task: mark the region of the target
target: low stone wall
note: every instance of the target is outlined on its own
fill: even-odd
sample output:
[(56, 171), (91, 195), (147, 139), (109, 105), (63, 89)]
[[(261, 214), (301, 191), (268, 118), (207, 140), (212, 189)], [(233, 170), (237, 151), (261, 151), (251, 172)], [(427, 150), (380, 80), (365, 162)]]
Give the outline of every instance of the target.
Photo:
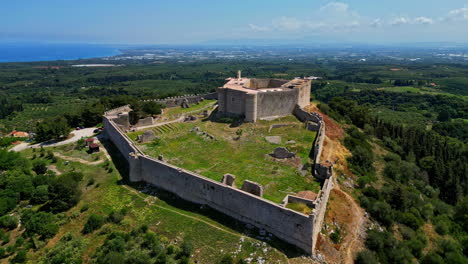
[(333, 182), (331, 178), (325, 180), (321, 190), (318, 195), (316, 200), (314, 201), (315, 205), (315, 210), (314, 208), (313, 215), (315, 216), (312, 230), (313, 234), (312, 234), (314, 238), (312, 242), (312, 247), (315, 249), (317, 238), (321, 230), (324, 219), (325, 214), (330, 193), (333, 188)]
[(116, 115), (123, 112), (127, 112), (131, 111), (130, 105), (126, 105), (113, 109), (109, 110), (104, 113), (105, 116), (111, 116)]
[(182, 105), (185, 99), (189, 104), (197, 104), (202, 101), (206, 99), (209, 100), (213, 100), (218, 98), (218, 97), (217, 93), (207, 93), (209, 94), (193, 95), (187, 95), (172, 97), (164, 98), (164, 99), (144, 100), (147, 101), (153, 101), (164, 104), (169, 108), (178, 106), (182, 106)]
[(323, 119), (321, 115), (317, 113), (312, 113), (308, 112), (296, 105), (294, 109), (293, 114), (301, 121), (307, 123), (305, 122), (311, 121), (317, 123), (321, 123), (322, 120), (323, 122)]
[(302, 249), (309, 254), (313, 254), (318, 234), (320, 233), (329, 193), (332, 187), (332, 183), (328, 178), (314, 203), (314, 210), (312, 214), (306, 215), (267, 200), (261, 197), (262, 186), (253, 182), (245, 181), (243, 185), (250, 188), (237, 189), (227, 177), (224, 182), (218, 182), (195, 173), (172, 165), (165, 162), (145, 155), (121, 130), (117, 124), (113, 122), (112, 118), (118, 118), (117, 111), (113, 111), (111, 116), (104, 116), (103, 121), (106, 135), (115, 145), (128, 162), (129, 180), (135, 182), (142, 181), (148, 183), (177, 195), (184, 200), (208, 206), (240, 221), (251, 224), (259, 228), (264, 229), (281, 239)]
[(138, 120), (137, 124), (134, 126), (137, 127), (150, 126), (154, 124), (154, 118), (150, 116), (150, 117), (143, 118)]
[(313, 209), (316, 205), (313, 200), (311, 200), (296, 196), (292, 195), (287, 195), (283, 201), (282, 204), (285, 206), (287, 206), (288, 203), (303, 203), (307, 205), (308, 206)]

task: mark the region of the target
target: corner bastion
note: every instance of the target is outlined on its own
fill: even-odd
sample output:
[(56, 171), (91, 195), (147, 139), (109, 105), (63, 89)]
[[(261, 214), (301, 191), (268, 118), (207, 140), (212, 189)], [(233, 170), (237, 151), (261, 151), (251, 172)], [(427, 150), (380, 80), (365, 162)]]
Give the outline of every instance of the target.
[[(105, 112), (103, 118), (104, 130), (106, 135), (114, 144), (126, 160), (129, 174), (129, 180), (133, 182), (144, 182), (170, 192), (187, 201), (208, 206), (235, 219), (255, 226), (271, 233), (280, 239), (298, 247), (309, 254), (314, 254), (316, 242), (321, 229), (330, 192), (333, 187), (332, 176), (332, 167), (329, 174), (315, 176), (325, 179), (322, 188), (318, 194), (316, 199), (312, 200), (288, 195), (280, 205), (262, 198), (262, 186), (256, 182), (245, 181), (241, 189), (233, 185), (234, 175), (226, 175), (221, 183), (191, 171), (186, 170), (145, 154), (128, 138), (119, 122), (122, 117), (131, 110), (128, 105)], [(285, 207), (290, 202), (305, 202), (313, 211), (309, 214), (304, 214)], [(319, 115), (305, 112), (300, 106), (295, 106), (294, 113), (301, 121), (312, 119), (318, 121), (322, 119)], [(314, 168), (319, 158), (323, 142), (320, 138), (319, 133), (313, 147)], [(325, 135), (325, 126), (322, 120), (318, 129), (322, 133), (321, 138)], [(313, 174), (320, 174), (323, 172), (315, 169)]]

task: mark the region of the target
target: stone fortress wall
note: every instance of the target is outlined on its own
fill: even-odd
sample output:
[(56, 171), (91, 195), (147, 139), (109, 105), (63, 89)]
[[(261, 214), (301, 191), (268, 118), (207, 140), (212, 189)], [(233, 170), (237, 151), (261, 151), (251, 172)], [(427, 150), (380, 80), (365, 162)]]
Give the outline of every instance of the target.
[[(197, 104), (206, 99), (209, 100), (214, 100), (218, 98), (217, 93), (207, 93), (209, 94), (193, 95), (186, 95), (174, 97), (170, 97), (163, 99), (157, 99), (143, 100), (143, 102), (147, 102), (152, 101), (164, 104), (168, 108), (186, 105), (188, 106), (193, 104)], [(120, 128), (126, 130), (130, 128), (128, 112), (132, 110), (130, 105), (126, 105), (105, 112), (104, 115), (107, 116), (112, 116), (113, 121), (118, 124)], [(143, 127), (150, 126), (154, 125), (155, 119), (151, 116), (139, 120), (133, 127)]]
[(298, 78), (293, 80), (269, 79), (260, 79), (240, 78), (240, 72), (238, 78), (230, 78), (228, 83), (224, 86), (218, 88), (218, 111), (220, 116), (238, 116), (243, 117), (246, 122), (255, 122), (259, 119), (262, 119), (285, 116), (291, 114), (296, 106), (304, 107), (309, 104), (310, 96), (311, 82), (304, 79)]
[[(104, 115), (103, 120), (106, 135), (116, 146), (128, 163), (129, 179), (133, 182), (143, 181), (175, 194), (185, 200), (199, 204), (206, 205), (233, 218), (266, 230), (281, 239), (300, 248), (309, 254), (313, 254), (318, 235), (321, 229), (330, 191), (334, 187), (330, 178), (326, 178), (321, 190), (314, 201), (288, 195), (282, 204), (277, 204), (262, 198), (263, 187), (259, 183), (245, 181), (241, 189), (236, 188), (233, 183), (235, 176), (226, 174), (221, 183), (190, 171), (183, 169), (146, 155), (132, 142), (122, 130), (118, 122), (124, 114), (118, 112), (128, 112), (129, 106), (119, 108), (109, 111)], [(285, 207), (288, 202), (296, 202), (298, 201), (305, 202), (314, 210), (310, 215), (303, 214)], [(304, 120), (299, 117), (311, 118), (308, 112), (295, 110), (299, 119)], [(323, 140), (315, 140), (314, 149), (319, 145), (323, 144)], [(324, 126), (323, 121), (320, 126), (323, 130), (324, 137)], [(321, 156), (317, 153), (314, 161)], [(324, 178), (331, 175), (322, 175)], [(318, 115), (310, 114), (316, 118)], [(322, 151), (320, 145), (318, 151)], [(319, 170), (313, 173), (321, 173)]]

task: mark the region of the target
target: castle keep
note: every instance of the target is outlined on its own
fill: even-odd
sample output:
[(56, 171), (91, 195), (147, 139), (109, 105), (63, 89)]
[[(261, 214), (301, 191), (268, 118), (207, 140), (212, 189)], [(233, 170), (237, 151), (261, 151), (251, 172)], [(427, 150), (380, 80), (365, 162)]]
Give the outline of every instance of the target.
[(264, 119), (284, 116), (292, 114), (296, 105), (302, 108), (308, 105), (310, 101), (311, 80), (297, 78), (291, 81), (278, 79), (264, 79), (242, 78), (239, 71), (237, 78), (228, 78), (226, 84), (222, 87), (218, 88), (218, 113), (222, 116), (237, 116), (244, 117), (246, 122), (255, 122), (259, 119)]

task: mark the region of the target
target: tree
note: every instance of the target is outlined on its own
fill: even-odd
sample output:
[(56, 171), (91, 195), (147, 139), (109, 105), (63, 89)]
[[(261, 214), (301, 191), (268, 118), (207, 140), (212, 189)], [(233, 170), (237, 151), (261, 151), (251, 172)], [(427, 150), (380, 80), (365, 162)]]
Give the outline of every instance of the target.
[(44, 174), (47, 172), (47, 165), (45, 161), (41, 159), (34, 161), (33, 166), (33, 170), (37, 175)]
[(14, 216), (7, 215), (3, 215), (5, 216), (0, 217), (0, 227), (5, 228), (10, 230), (15, 229), (18, 225), (18, 218)]
[(451, 117), (450, 116), (450, 111), (449, 111), (445, 109), (440, 112), (439, 113), (437, 119), (437, 120), (443, 122), (449, 121)]
[(47, 120), (40, 122), (36, 125), (36, 140), (39, 141), (45, 141), (53, 139), (59, 139), (59, 138), (68, 136), (70, 129), (68, 125), (67, 120), (63, 117), (58, 117), (58, 118)]
[(375, 255), (372, 251), (366, 250), (362, 250), (364, 251), (360, 251), (356, 257), (355, 264), (373, 264), (378, 263), (377, 257)]
[(164, 107), (162, 104), (152, 101), (148, 101), (150, 102), (146, 102), (142, 103), (141, 108), (144, 112), (150, 115), (157, 115), (161, 114), (162, 111), (160, 110)]
[(434, 252), (429, 252), (428, 254), (424, 256), (421, 260), (421, 264), (442, 264), (446, 263), (442, 257), (438, 254)]
[(50, 201), (49, 205), (50, 210), (54, 212), (59, 212), (67, 210), (78, 203), (81, 193), (79, 187), (79, 183), (83, 176), (81, 173), (73, 172), (63, 174), (58, 177), (51, 182), (49, 191)]
[(36, 187), (32, 194), (31, 201), (32, 203), (36, 204), (40, 204), (45, 202), (48, 201), (49, 197), (48, 185), (40, 185)]
[(26, 250), (22, 249), (20, 250), (19, 250), (17, 254), (9, 261), (12, 263), (24, 263), (27, 259), (27, 254)]
[(463, 200), (460, 201), (457, 205), (455, 209), (455, 213), (454, 217), (458, 224), (459, 223), (461, 225), (465, 232), (468, 232), (468, 196), (465, 196)]
[(19, 193), (15, 192), (12, 190), (2, 190), (4, 191), (0, 191), (0, 215), (3, 215), (14, 209), (19, 201)]
[(27, 234), (31, 235), (36, 234), (40, 235), (43, 238), (50, 238), (54, 236), (58, 231), (59, 227), (57, 223), (57, 217), (51, 213), (42, 212), (35, 213), (29, 210), (24, 213), (22, 218), (24, 225)]

